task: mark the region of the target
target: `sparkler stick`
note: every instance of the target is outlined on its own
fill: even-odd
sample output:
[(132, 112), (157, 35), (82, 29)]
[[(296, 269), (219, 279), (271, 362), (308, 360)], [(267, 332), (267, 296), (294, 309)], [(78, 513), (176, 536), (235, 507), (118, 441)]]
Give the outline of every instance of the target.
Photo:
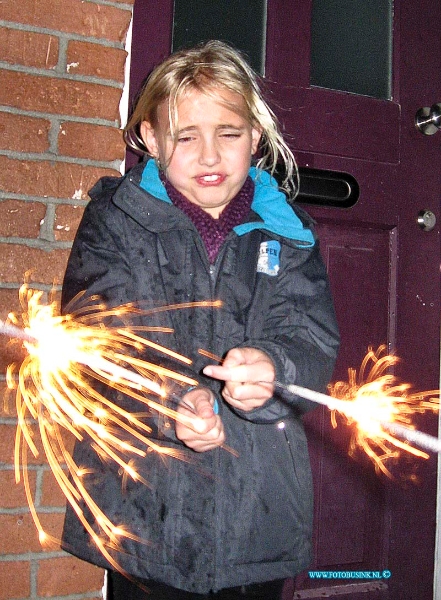
[[(164, 390), (159, 384), (142, 376), (135, 372), (120, 366), (105, 359), (100, 356), (95, 356), (77, 352), (72, 354), (72, 361), (82, 364), (91, 368), (95, 371), (106, 373), (115, 380), (119, 379), (127, 383), (134, 384), (139, 390), (146, 389), (160, 396), (164, 396)], [(38, 339), (17, 326), (6, 323), (0, 319), (0, 334), (4, 335), (11, 338), (21, 339), (32, 344), (38, 344)], [(179, 376), (180, 380), (192, 385), (196, 383), (194, 379)], [(173, 377), (174, 372), (163, 369), (163, 371)]]
[[(350, 402), (343, 400), (337, 399), (331, 396), (306, 388), (294, 384), (286, 385), (276, 381), (275, 386), (293, 394), (325, 406), (331, 410), (335, 410), (353, 419), (363, 426), (363, 418), (367, 419), (365, 410), (366, 404), (363, 405), (363, 413), (360, 412), (360, 408), (356, 402)], [(377, 422), (379, 426), (407, 442), (415, 444), (423, 449), (437, 453), (441, 452), (441, 439), (396, 423), (385, 421), (375, 416), (374, 411), (367, 417)], [(370, 400), (365, 397), (366, 403)]]
[(395, 423), (385, 422), (381, 422), (381, 426), (386, 429), (391, 433), (403, 439), (408, 442), (416, 445), (423, 449), (437, 453), (441, 453), (441, 439), (417, 430), (411, 429)]
[(11, 338), (15, 338), (25, 340), (31, 342), (36, 342), (35, 338), (30, 335), (22, 329), (14, 325), (7, 323), (0, 319), (0, 334), (5, 335)]

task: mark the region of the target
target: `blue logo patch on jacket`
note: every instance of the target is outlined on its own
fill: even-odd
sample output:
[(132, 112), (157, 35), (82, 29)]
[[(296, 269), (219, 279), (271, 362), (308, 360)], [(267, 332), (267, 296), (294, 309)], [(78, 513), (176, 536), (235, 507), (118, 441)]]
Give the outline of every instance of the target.
[(276, 239), (260, 243), (259, 256), (257, 266), (257, 272), (263, 273), (271, 276), (275, 276), (278, 274), (280, 266), (280, 255), (281, 245)]

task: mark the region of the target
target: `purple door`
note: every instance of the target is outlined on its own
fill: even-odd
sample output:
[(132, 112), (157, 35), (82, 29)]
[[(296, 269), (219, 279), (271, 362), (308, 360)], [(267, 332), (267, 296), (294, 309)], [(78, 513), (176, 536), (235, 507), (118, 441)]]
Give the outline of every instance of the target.
[[(390, 96), (386, 99), (311, 85), (311, 40), (312, 0), (268, 0), (266, 55), (266, 74), (280, 118), (301, 166), (329, 172), (347, 173), (358, 182), (360, 199), (351, 207), (325, 206), (304, 206), (317, 221), (323, 252), (329, 271), (342, 337), (342, 345), (334, 380), (347, 379), (347, 368), (359, 366), (369, 345), (385, 344), (402, 358), (396, 374), (420, 390), (439, 388), (440, 340), (440, 250), (439, 233), (441, 185), (441, 132), (426, 136), (415, 127), (416, 111), (441, 101), (441, 37), (439, 30), (441, 7), (437, 0), (394, 0)], [(348, 456), (350, 432), (346, 427), (331, 428), (329, 411), (321, 409), (308, 416), (307, 425), (315, 483), (315, 555), (313, 569), (328, 571), (390, 571), (390, 576), (377, 579), (311, 579), (307, 572), (298, 578), (294, 598), (319, 598), (337, 595), (342, 599), (432, 600), (433, 594), (436, 512), (437, 459), (433, 455), (427, 460), (402, 457), (389, 464), (393, 479), (377, 475), (371, 462), (361, 452), (352, 458)], [(173, 0), (136, 0), (135, 7), (132, 83), (136, 88), (151, 67), (171, 51)], [(437, 431), (437, 418), (431, 414), (417, 418), (415, 425), (433, 436)], [(438, 222), (431, 228), (433, 215)]]

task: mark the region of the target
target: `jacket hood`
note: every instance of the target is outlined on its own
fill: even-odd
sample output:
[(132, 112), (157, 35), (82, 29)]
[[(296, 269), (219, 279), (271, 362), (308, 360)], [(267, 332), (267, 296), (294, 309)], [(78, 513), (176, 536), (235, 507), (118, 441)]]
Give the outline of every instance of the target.
[[(296, 242), (300, 246), (310, 248), (315, 244), (314, 233), (304, 225), (288, 202), (286, 196), (279, 190), (276, 180), (263, 170), (251, 166), (249, 173), (255, 184), (255, 191), (251, 208), (261, 219), (261, 221), (249, 221), (233, 228), (238, 237), (256, 229), (262, 229)], [(150, 158), (144, 166), (140, 183), (140, 187), (153, 196), (167, 203), (172, 204), (164, 186), (161, 181), (158, 168), (154, 160)]]

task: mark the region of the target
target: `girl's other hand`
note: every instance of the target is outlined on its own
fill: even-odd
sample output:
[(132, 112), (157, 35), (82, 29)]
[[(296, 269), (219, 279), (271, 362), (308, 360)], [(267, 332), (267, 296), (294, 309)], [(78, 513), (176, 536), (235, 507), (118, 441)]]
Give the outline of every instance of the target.
[(215, 448), (222, 445), (225, 440), (225, 436), (223, 424), (219, 416), (215, 414), (213, 407), (215, 400), (213, 393), (208, 388), (200, 387), (188, 392), (183, 396), (182, 401), (178, 407), (177, 411), (186, 417), (187, 425), (183, 423), (176, 421), (176, 437), (190, 448), (198, 452), (204, 452)]

